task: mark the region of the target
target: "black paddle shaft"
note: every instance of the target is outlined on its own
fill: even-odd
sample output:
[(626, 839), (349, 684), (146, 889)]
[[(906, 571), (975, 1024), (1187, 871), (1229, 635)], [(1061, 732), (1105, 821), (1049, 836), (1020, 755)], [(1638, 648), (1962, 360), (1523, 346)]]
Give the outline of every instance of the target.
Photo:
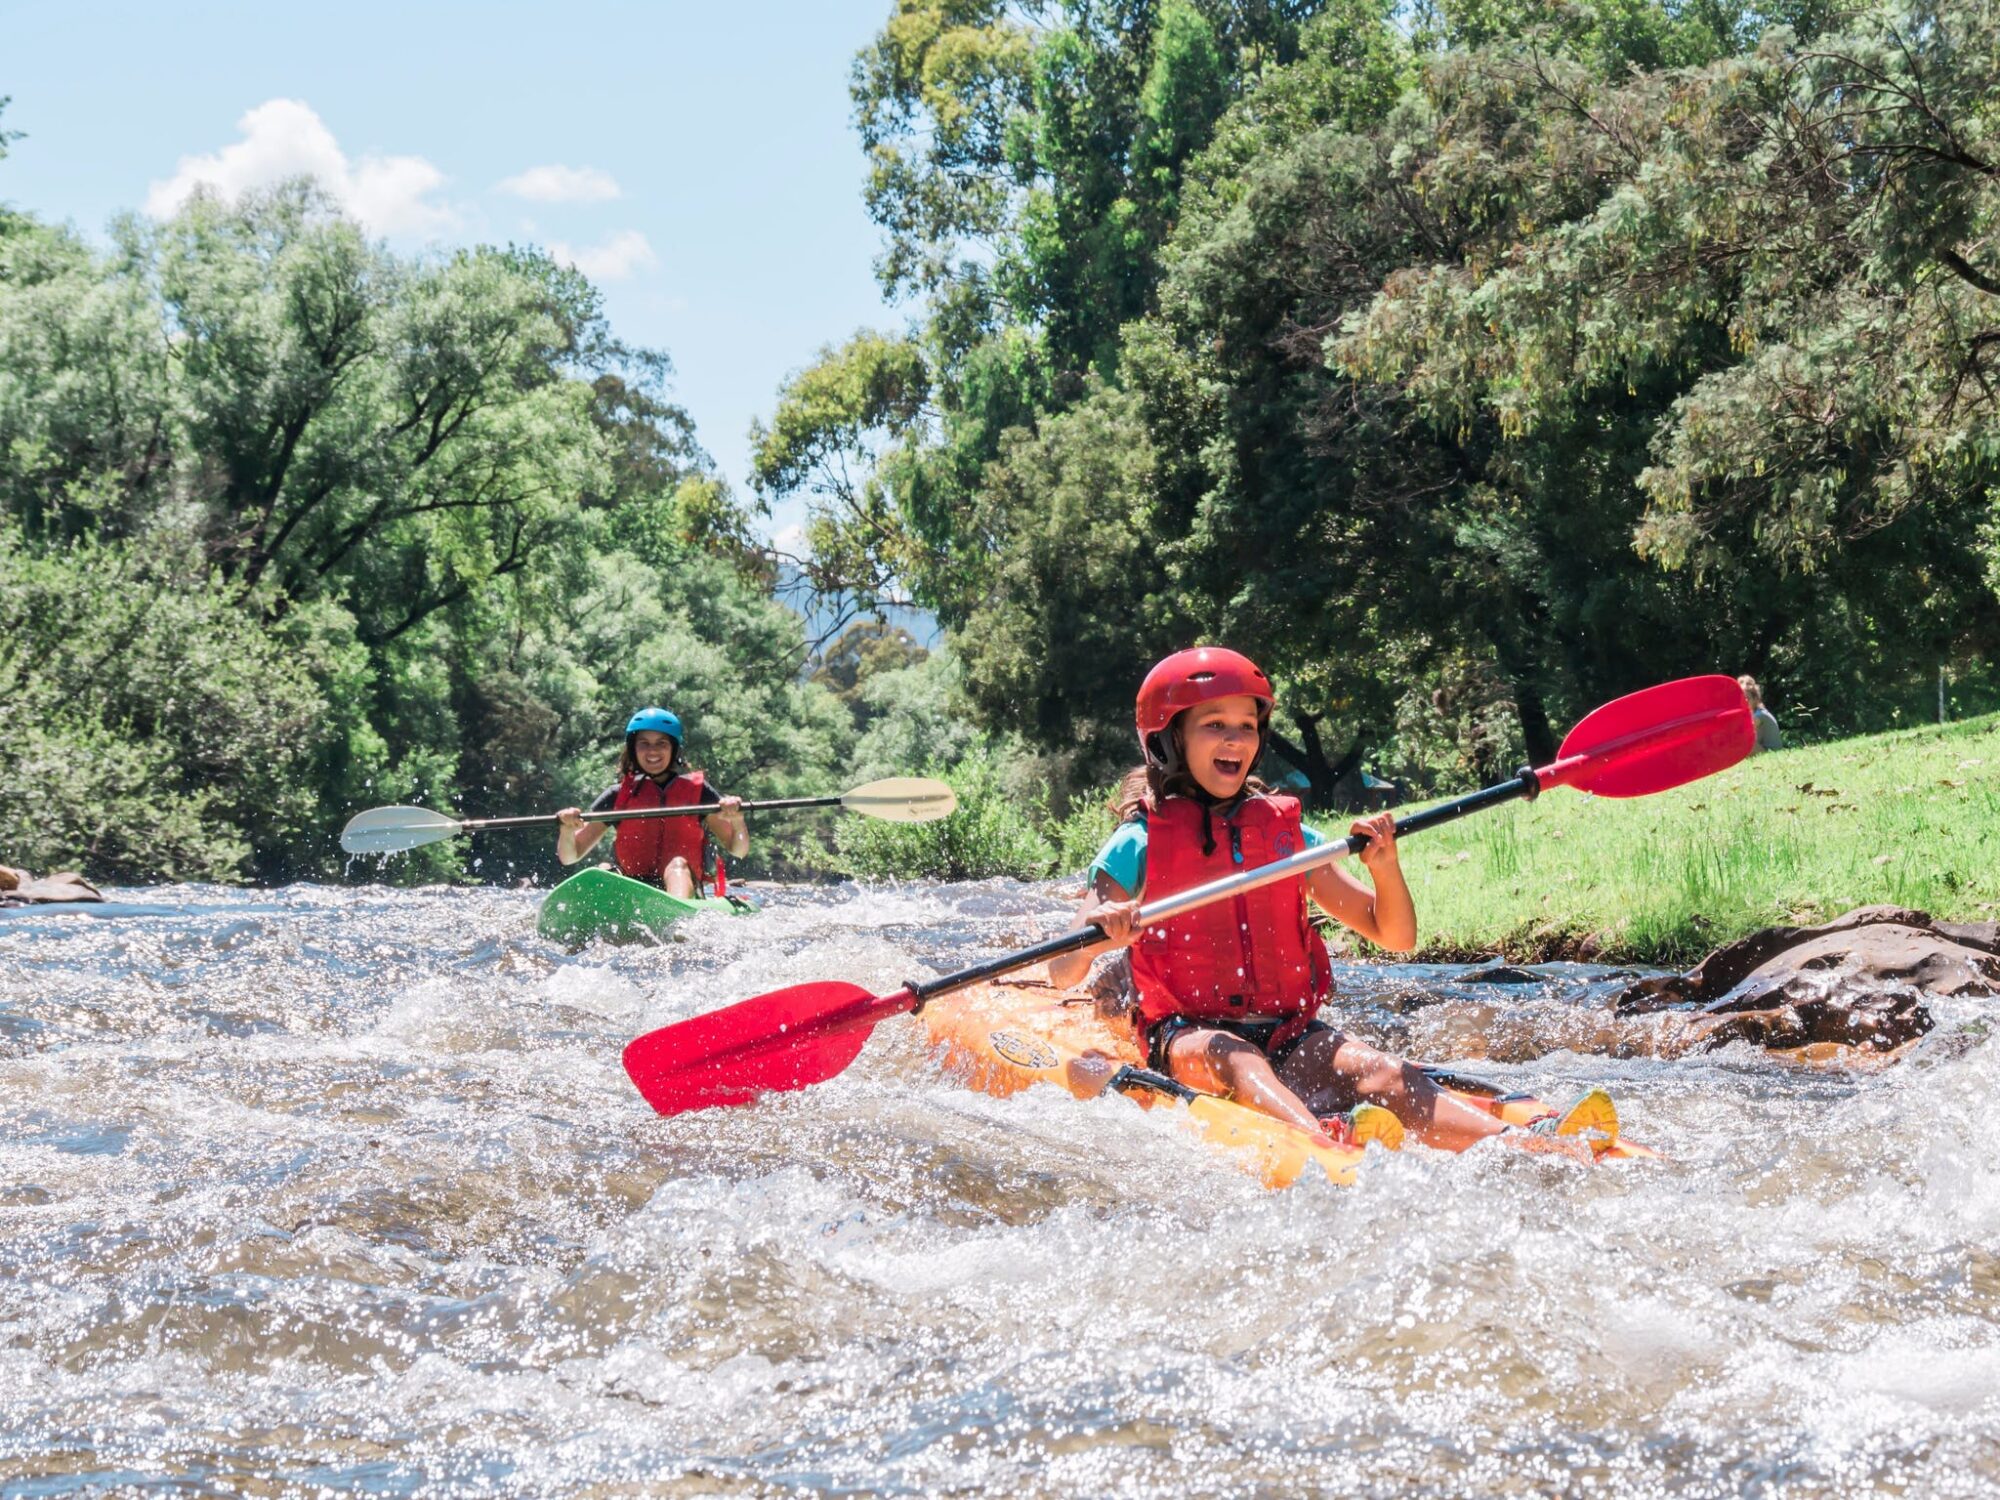
[[(718, 804), (708, 803), (673, 807), (649, 808), (596, 813), (585, 810), (581, 815), (585, 822), (608, 824), (637, 819), (714, 814), (722, 810)], [(559, 822), (559, 813), (516, 817), (458, 820), (461, 831), (476, 831)], [(738, 810), (743, 812), (802, 807), (839, 806), (844, 800), (840, 796), (764, 800), (742, 803)]]
[[(1309, 849), (1257, 869), (1164, 899), (1141, 908), (1140, 921), (1161, 921), (1226, 895), (1299, 876), (1319, 866), (1358, 852), (1369, 841), (1363, 836), (1351, 836), (1344, 840)], [(914, 1010), (933, 999), (1096, 944), (1107, 936), (1100, 927), (1092, 924), (1048, 939), (1039, 944), (929, 981), (911, 981), (904, 989), (915, 998)], [(1511, 779), (1397, 820), (1395, 826), (1398, 837), (1436, 827), (1489, 807), (1520, 798), (1534, 799), (1542, 787), (1534, 769), (1525, 768)]]

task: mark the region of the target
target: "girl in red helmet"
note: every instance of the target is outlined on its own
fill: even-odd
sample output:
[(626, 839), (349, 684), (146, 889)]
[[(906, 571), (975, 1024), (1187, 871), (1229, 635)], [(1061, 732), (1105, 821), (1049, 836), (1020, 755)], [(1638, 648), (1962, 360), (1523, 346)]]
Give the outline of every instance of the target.
[(1330, 960), (1309, 916), (1307, 899), (1377, 946), (1399, 952), (1415, 947), (1417, 927), (1412, 899), (1400, 868), (1392, 814), (1355, 819), (1350, 830), (1368, 839), (1360, 855), (1373, 889), (1330, 864), (1135, 931), (1134, 921), (1142, 896), (1161, 897), (1268, 863), (1324, 841), (1302, 824), (1299, 804), (1251, 779), (1266, 740), (1274, 693), (1262, 670), (1237, 652), (1207, 646), (1178, 653), (1156, 665), (1139, 691), (1137, 725), (1146, 763), (1128, 777), (1119, 799), (1123, 821), (1091, 866), (1092, 886), (1079, 922), (1104, 928), (1106, 941), (1052, 962), (1051, 979), (1061, 987), (1077, 984), (1096, 955), (1130, 947), (1140, 1040), (1151, 1066), (1199, 1090), (1227, 1096), (1321, 1136), (1323, 1118), (1367, 1102), (1387, 1107), (1426, 1144), (1460, 1150), (1507, 1129), (1491, 1116), (1441, 1091), (1418, 1069), (1315, 1019), (1331, 987)]

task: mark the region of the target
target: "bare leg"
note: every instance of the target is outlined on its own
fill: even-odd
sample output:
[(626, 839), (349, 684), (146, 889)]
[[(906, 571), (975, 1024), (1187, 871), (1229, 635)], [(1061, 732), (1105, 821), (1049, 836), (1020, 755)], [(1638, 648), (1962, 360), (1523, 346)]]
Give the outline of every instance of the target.
[(1507, 1128), (1490, 1115), (1436, 1087), (1415, 1065), (1351, 1039), (1338, 1030), (1310, 1034), (1287, 1058), (1280, 1077), (1309, 1107), (1328, 1114), (1362, 1100), (1388, 1108), (1426, 1145), (1458, 1152), (1502, 1132)]
[(694, 899), (695, 891), (693, 876), (687, 861), (683, 858), (676, 857), (668, 865), (663, 875), (663, 886), (669, 894), (685, 900)]
[(1323, 1126), (1294, 1091), (1279, 1079), (1266, 1054), (1253, 1044), (1228, 1033), (1210, 1029), (1193, 1029), (1178, 1034), (1169, 1045), (1167, 1058), (1172, 1076), (1192, 1087), (1228, 1097), (1234, 1101), (1305, 1130), (1323, 1143), (1332, 1144)]

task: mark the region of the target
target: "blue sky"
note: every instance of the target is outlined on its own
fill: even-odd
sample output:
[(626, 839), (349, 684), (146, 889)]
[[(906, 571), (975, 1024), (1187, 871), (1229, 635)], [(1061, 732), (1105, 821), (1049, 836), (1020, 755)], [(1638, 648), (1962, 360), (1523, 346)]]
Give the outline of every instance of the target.
[(783, 3), (390, 4), (356, 0), (338, 5), (0, 2), (0, 94), (13, 96), (0, 125), (24, 133), (0, 168), (0, 202), (99, 236), (118, 211), (164, 209), (196, 179), (238, 184), (309, 164), (396, 248), (512, 239), (557, 247), (596, 278), (620, 336), (672, 354), (676, 394), (737, 491), (746, 494), (747, 427), (770, 412), (780, 380), (859, 326), (899, 326), (903, 312), (883, 306), (870, 267), (881, 241), (860, 202), (865, 163), (849, 120), (850, 61), (890, 14), (893, 0), (787, 0)]

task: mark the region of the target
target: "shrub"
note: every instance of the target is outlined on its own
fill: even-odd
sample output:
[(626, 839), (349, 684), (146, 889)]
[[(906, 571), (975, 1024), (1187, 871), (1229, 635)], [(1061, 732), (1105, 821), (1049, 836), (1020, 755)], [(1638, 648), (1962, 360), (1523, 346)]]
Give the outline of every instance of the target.
[(0, 736), (0, 848), (10, 860), (33, 867), (74, 866), (97, 878), (121, 881), (240, 878), (259, 839), (283, 840), (314, 824), (318, 800), (304, 776), (312, 739), (327, 714), (326, 704), (298, 654), (245, 605), (242, 589), (213, 581), (190, 550), (170, 537), (147, 537), (133, 544), (80, 541), (42, 553), (30, 552), (12, 529), (0, 529), (0, 699), (8, 705), (6, 734)]
[(1048, 877), (1054, 866), (1057, 852), (1036, 828), (1048, 813), (1046, 792), (1023, 794), (1007, 790), (1004, 764), (988, 750), (980, 749), (950, 769), (932, 765), (925, 773), (947, 781), (958, 795), (959, 807), (951, 817), (931, 823), (901, 824), (857, 818), (841, 822), (837, 836), (839, 849), (852, 873), (863, 878), (981, 879), (1007, 875), (1026, 880)]
[(1050, 822), (1043, 830), (1055, 849), (1054, 873), (1061, 877), (1085, 871), (1117, 825), (1110, 805), (1118, 784), (1111, 783), (1074, 798), (1067, 814)]

